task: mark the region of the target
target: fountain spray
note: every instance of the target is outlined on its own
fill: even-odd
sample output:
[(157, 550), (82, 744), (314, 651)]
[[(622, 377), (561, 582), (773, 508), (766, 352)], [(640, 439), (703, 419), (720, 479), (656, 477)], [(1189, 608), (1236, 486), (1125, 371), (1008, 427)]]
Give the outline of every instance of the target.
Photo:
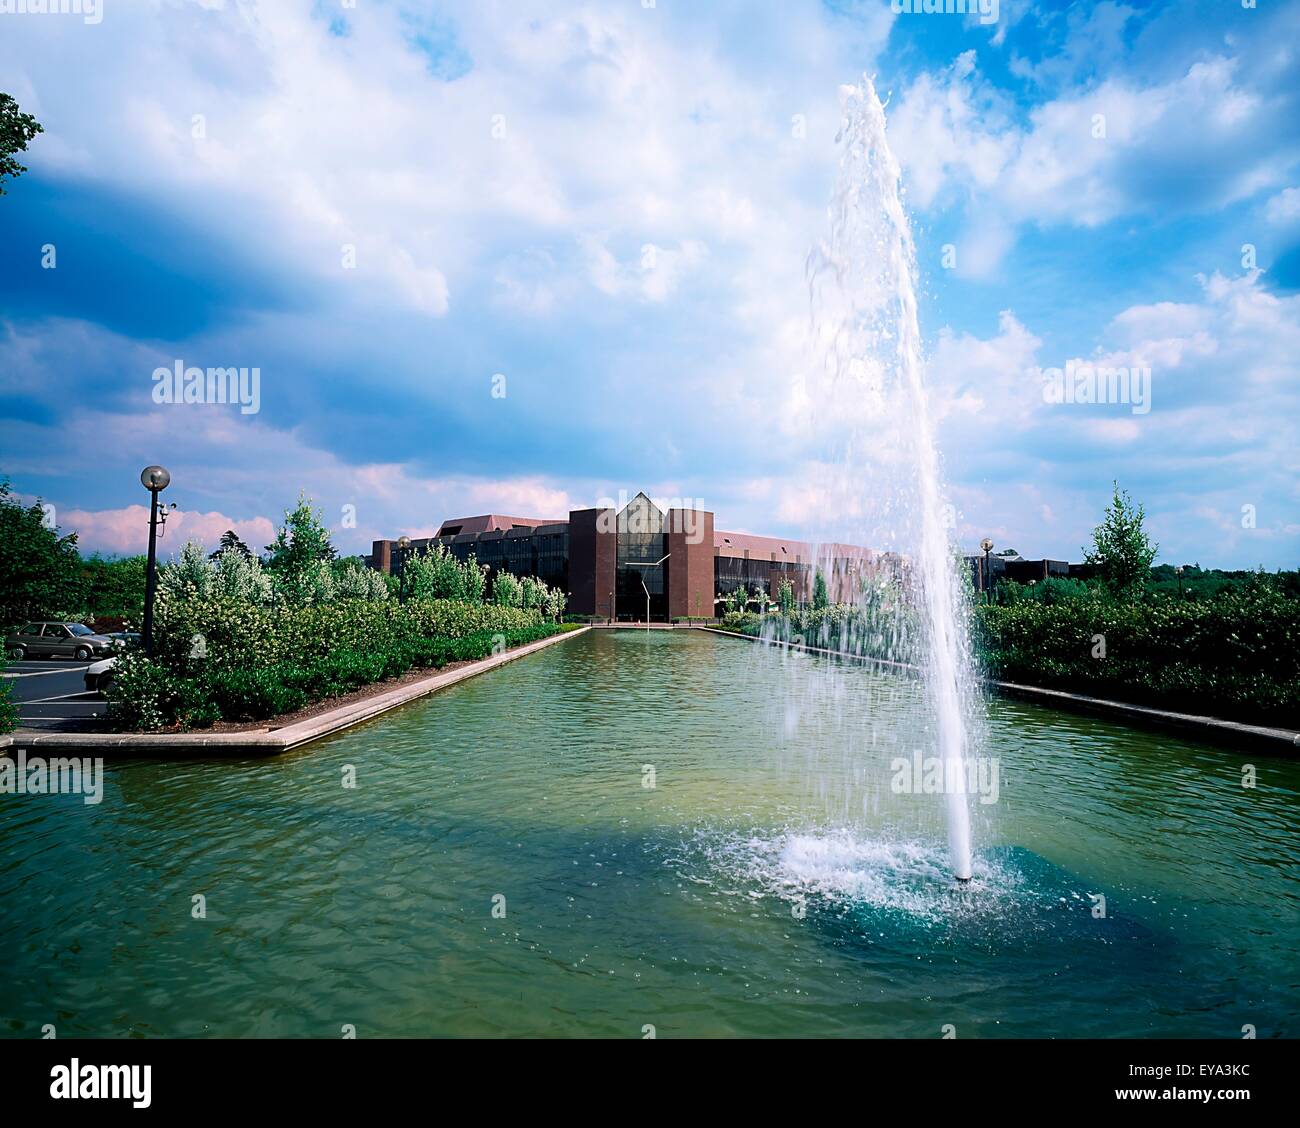
[(968, 739), (969, 663), (964, 604), (959, 596), (941, 482), (925, 378), (917, 310), (915, 252), (909, 223), (902, 204), (899, 166), (887, 143), (884, 109), (870, 79), (841, 89), (843, 109), (842, 152), (836, 188), (830, 207), (830, 236), (809, 256), (809, 279), (814, 301), (814, 335), (824, 345), (830, 425), (848, 429), (840, 462), (844, 469), (842, 488), (860, 494), (879, 488), (873, 476), (885, 469), (907, 477), (906, 522), (912, 584), (924, 630), (924, 676), (938, 750), (943, 760), (948, 841), (953, 873), (960, 882), (972, 877), (972, 852), (965, 765)]

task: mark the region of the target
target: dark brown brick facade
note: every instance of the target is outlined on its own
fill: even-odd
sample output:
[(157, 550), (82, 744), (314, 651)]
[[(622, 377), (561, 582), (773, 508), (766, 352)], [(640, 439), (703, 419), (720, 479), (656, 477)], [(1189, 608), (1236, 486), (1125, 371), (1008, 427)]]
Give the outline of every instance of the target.
[(668, 563), (668, 613), (670, 618), (689, 617), (712, 617), (714, 604), (715, 556), (713, 513), (705, 511), (672, 509), (667, 513), (666, 530), (666, 550), (670, 556)]
[(571, 512), (569, 516), (569, 571), (571, 587), (568, 610), (574, 614), (607, 616), (611, 614), (611, 593), (615, 591), (617, 556), (617, 535), (613, 509), (585, 509)]

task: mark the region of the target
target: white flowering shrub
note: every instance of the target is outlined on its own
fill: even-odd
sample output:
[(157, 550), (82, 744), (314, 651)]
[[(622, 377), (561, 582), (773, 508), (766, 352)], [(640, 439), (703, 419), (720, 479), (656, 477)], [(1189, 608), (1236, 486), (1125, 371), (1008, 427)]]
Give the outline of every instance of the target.
[(522, 588), (518, 578), (507, 572), (501, 572), (494, 578), (492, 591), (494, 603), (500, 607), (520, 608), (522, 604)]
[[(159, 598), (165, 602), (223, 600), (264, 604), (277, 600), (292, 606), (308, 606), (332, 602), (336, 597), (335, 581), (328, 562), (312, 561), (293, 571), (269, 575), (258, 558), (233, 547), (225, 547), (212, 560), (198, 542), (191, 540), (184, 545), (174, 562), (163, 565), (159, 572)], [(377, 586), (383, 589), (383, 596), (371, 594), (367, 598), (385, 598), (388, 593), (381, 577)], [(372, 594), (375, 590), (367, 579), (365, 591)]]
[(554, 622), (559, 622), (567, 605), (567, 598), (564, 592), (558, 588), (549, 588), (546, 595), (544, 610), (545, 615)]
[(520, 605), (525, 609), (538, 609), (543, 607), (547, 589), (544, 583), (533, 577), (524, 577), (520, 582)]
[(155, 624), (155, 651), (168, 667), (177, 671), (193, 668), (192, 640), (196, 634), (205, 639), (205, 655), (200, 661), (203, 666), (257, 667), (286, 661), (307, 662), (339, 652), (376, 650), (427, 638), (455, 639), (485, 631), (505, 633), (541, 625), (542, 613), (490, 604), (474, 605), (459, 601), (377, 601), (346, 599), (330, 604), (299, 606), (256, 604), (234, 600), (193, 600), (159, 602)]
[(382, 574), (374, 570), (358, 565), (353, 565), (341, 570), (335, 581), (335, 592), (338, 599), (345, 600), (365, 600), (380, 601), (388, 599), (389, 594), (387, 585)]
[(164, 564), (158, 571), (158, 595), (170, 601), (190, 599), (207, 600), (214, 596), (214, 570), (202, 545), (190, 539), (184, 545), (174, 562)]
[(464, 588), (464, 597), (469, 603), (482, 604), (486, 597), (489, 570), (488, 566), (478, 564), (475, 556), (471, 555), (469, 559), (462, 567), (462, 580)]
[(478, 564), (474, 556), (464, 562), (459, 561), (444, 545), (434, 544), (423, 550), (411, 552), (402, 568), (407, 592), (412, 598), (461, 600), (472, 603), (482, 603), (487, 585), (487, 566)]
[(256, 603), (270, 603), (273, 598), (273, 586), (259, 559), (232, 547), (220, 551), (212, 565), (212, 578), (210, 590), (212, 598), (240, 600)]
[(334, 602), (336, 595), (336, 587), (332, 571), (328, 562), (324, 560), (309, 561), (297, 569), (272, 574), (272, 583), (277, 599), (290, 607), (306, 607), (324, 605)]

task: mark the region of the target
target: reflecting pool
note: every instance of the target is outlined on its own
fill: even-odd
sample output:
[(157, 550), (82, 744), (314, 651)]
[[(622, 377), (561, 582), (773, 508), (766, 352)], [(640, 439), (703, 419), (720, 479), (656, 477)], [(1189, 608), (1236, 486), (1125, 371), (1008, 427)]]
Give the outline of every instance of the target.
[[(0, 796), (0, 1034), (34, 1038), (50, 1022), (61, 1036), (339, 1036), (349, 1023), (360, 1037), (436, 1035), (779, 1036), (957, 1037), (1240, 1037), (1248, 1024), (1263, 1038), (1300, 1034), (1300, 763), (1239, 754), (1004, 700), (990, 701), (980, 743), (996, 773), (996, 794), (971, 795), (976, 855), (974, 881), (958, 887), (948, 874), (941, 796), (899, 791), (899, 761), (928, 749), (912, 681), (697, 631), (591, 631), (341, 735), (273, 760), (110, 763), (98, 806), (74, 796)], [(1245, 760), (1259, 775), (1254, 789), (1241, 786)]]

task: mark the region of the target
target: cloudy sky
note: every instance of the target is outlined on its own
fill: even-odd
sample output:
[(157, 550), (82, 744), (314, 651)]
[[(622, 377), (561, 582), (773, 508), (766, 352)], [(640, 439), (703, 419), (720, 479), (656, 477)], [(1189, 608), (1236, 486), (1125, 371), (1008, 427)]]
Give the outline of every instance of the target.
[[(1116, 479), (1146, 506), (1163, 561), (1296, 568), (1300, 546), (1300, 4), (1001, 2), (997, 20), (892, 12), (888, 0), (465, 0), (102, 0), (102, 16), (0, 14), (0, 86), (46, 126), (0, 204), (0, 470), (22, 496), (45, 499), (88, 549), (137, 552), (144, 544), (142, 465), (166, 464), (179, 517), (168, 543), (235, 530), (259, 547), (301, 488), (318, 500), (345, 551), (366, 551), (372, 537), (427, 533), (445, 517), (492, 511), (553, 518), (625, 491), (702, 501), (723, 528), (797, 536), (817, 529), (816, 499), (802, 484), (818, 452), (787, 426), (809, 318), (807, 252), (824, 235), (836, 167), (840, 85), (872, 74), (883, 98), (915, 231), (929, 374), (959, 538), (970, 549), (984, 534), (1027, 555), (1077, 560)], [(1041, 370), (1073, 362), (1150, 368), (1151, 406), (1047, 402)], [(260, 406), (154, 403), (154, 369), (175, 364), (259, 368)]]

